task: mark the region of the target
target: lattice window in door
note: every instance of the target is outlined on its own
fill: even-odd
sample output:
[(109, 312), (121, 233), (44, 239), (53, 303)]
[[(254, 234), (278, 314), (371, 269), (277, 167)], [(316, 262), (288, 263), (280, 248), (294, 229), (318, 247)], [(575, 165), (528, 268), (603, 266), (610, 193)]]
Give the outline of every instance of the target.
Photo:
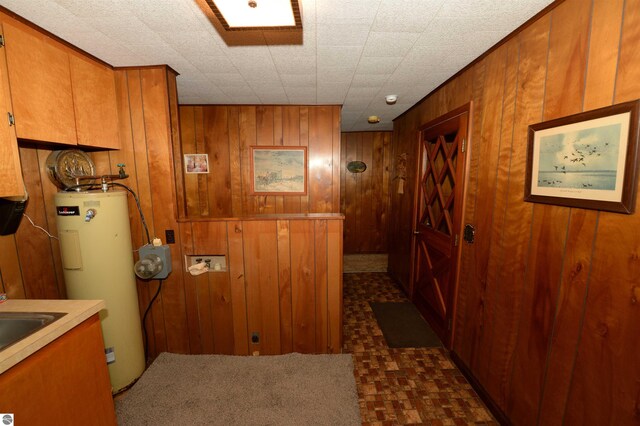
[(420, 224), (426, 226), (450, 236), (453, 235), (453, 219), (455, 203), (456, 168), (457, 168), (459, 140), (457, 131), (451, 133), (435, 135), (429, 138), (424, 132), (422, 143), (423, 174), (420, 185), (421, 196), (420, 217)]

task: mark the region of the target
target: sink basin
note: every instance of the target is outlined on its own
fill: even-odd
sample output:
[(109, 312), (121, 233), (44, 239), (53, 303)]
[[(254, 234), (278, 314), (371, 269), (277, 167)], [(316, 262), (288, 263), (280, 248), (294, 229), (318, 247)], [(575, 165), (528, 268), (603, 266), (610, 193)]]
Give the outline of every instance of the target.
[(47, 313), (25, 312), (0, 312), (0, 351), (48, 325), (67, 314), (65, 313)]

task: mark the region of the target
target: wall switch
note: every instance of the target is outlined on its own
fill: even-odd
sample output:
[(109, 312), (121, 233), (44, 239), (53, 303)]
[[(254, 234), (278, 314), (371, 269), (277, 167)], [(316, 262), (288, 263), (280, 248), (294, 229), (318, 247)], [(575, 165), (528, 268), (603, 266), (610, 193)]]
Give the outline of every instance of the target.
[(173, 230), (165, 230), (165, 239), (167, 244), (175, 244), (175, 231)]

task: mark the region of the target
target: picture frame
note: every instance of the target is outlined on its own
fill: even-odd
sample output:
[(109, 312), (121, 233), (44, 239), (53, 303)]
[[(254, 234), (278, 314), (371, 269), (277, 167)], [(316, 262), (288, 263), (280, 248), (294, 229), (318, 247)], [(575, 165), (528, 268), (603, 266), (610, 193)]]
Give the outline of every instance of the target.
[(251, 193), (255, 195), (307, 195), (307, 148), (303, 146), (250, 146)]
[(184, 166), (186, 174), (205, 174), (210, 172), (209, 167), (208, 154), (184, 154)]
[(639, 115), (640, 99), (528, 126), (529, 127), (524, 201), (630, 214), (634, 212), (637, 183)]

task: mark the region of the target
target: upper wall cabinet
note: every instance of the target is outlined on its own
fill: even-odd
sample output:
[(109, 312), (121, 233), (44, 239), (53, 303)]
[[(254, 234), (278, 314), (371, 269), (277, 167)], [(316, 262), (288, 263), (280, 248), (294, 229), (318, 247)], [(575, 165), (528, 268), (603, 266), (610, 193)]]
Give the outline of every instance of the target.
[(77, 144), (69, 60), (68, 53), (46, 36), (22, 24), (6, 21), (3, 23), (13, 111), (15, 117), (17, 138), (76, 145)]
[(120, 145), (118, 130), (118, 119), (116, 103), (115, 77), (113, 70), (99, 63), (76, 54), (69, 53), (76, 127), (78, 144), (88, 146), (119, 149)]
[[(4, 50), (0, 48), (0, 157), (0, 197), (18, 196), (24, 194), (24, 188), (22, 179), (19, 155), (15, 130), (15, 127), (10, 124), (6, 112), (12, 111), (9, 87), (9, 82), (7, 72), (6, 56)], [(0, 32), (3, 27), (0, 24)]]
[(120, 147), (114, 71), (109, 67), (79, 52), (31, 26), (0, 13), (4, 30), (9, 80), (17, 138), (61, 144), (116, 149)]

